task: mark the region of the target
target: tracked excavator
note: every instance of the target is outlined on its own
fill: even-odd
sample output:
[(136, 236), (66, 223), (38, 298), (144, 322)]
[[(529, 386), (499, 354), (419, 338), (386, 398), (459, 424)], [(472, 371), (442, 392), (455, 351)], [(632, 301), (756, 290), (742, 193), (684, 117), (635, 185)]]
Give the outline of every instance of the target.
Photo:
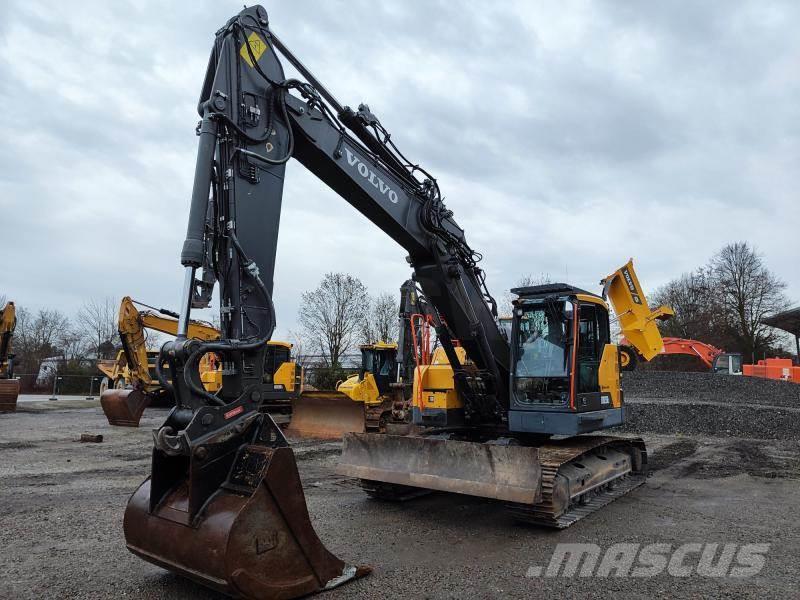
[[(273, 32), (264, 7), (246, 7), (217, 32), (199, 102), (198, 153), (185, 242), (180, 256), (184, 271), (177, 337), (163, 344), (155, 367), (159, 381), (175, 398), (176, 406), (154, 434), (151, 475), (131, 496), (123, 520), (127, 547), (140, 557), (230, 595), (248, 598), (292, 598), (337, 586), (367, 573), (370, 568), (347, 563), (326, 550), (311, 526), (293, 452), (280, 429), (260, 407), (271, 388), (265, 367), (266, 343), (274, 331), (273, 274), (286, 163), (294, 158), (407, 251), (415, 280), (434, 309), (436, 336), (451, 366), (460, 406), (430, 407), (431, 425), (408, 435), (361, 433), (345, 435), (340, 470), (361, 480), (367, 492), (390, 499), (435, 489), (502, 500), (520, 520), (563, 528), (644, 482), (647, 458), (642, 440), (593, 434), (625, 421), (616, 346), (609, 341), (608, 310), (602, 298), (565, 284), (517, 289), (510, 341), (498, 326), (496, 304), (485, 284), (480, 258), (444, 201), (435, 177), (402, 154), (387, 130), (365, 104), (354, 110), (340, 104)], [(191, 309), (200, 284), (213, 279), (219, 284), (220, 339), (204, 341), (188, 337)], [(221, 356), (223, 387), (214, 395), (203, 388), (198, 365), (207, 352)], [(291, 64), (303, 80), (285, 77), (282, 60)], [(463, 347), (472, 364), (460, 360), (453, 339)]]
[(13, 302), (7, 302), (0, 312), (0, 413), (15, 412), (20, 388), (20, 381), (14, 378), (14, 355), (12, 351), (12, 339), (16, 324), (16, 310)]
[[(105, 375), (101, 388), (101, 407), (111, 425), (137, 427), (147, 406), (154, 404), (171, 406), (174, 402), (167, 390), (160, 384), (155, 374), (155, 363), (159, 353), (146, 350), (146, 329), (176, 335), (178, 327), (178, 314), (167, 309), (152, 307), (125, 296), (121, 301), (118, 316), (118, 330), (122, 346), (115, 360), (99, 360), (97, 366)], [(298, 368), (291, 358), (291, 344), (270, 339), (265, 360), (269, 365), (267, 372), (271, 374), (274, 390), (261, 408), (277, 414), (289, 414), (291, 398), (300, 387)], [(221, 388), (222, 368), (214, 354), (206, 354), (200, 364), (200, 378), (205, 389), (213, 394)], [(188, 325), (187, 336), (198, 340), (211, 341), (219, 338), (219, 331), (209, 323), (193, 320)], [(139, 310), (137, 304), (148, 309)]]
[(360, 346), (362, 362), (359, 372), (338, 383), (335, 391), (305, 391), (292, 400), (292, 420), (285, 432), (291, 437), (326, 439), (339, 439), (347, 432), (406, 432), (410, 423), (409, 412), (414, 370), (419, 361), (421, 346), (424, 342), (430, 309), (419, 292), (414, 281), (408, 279), (400, 288), (398, 343), (381, 341)]

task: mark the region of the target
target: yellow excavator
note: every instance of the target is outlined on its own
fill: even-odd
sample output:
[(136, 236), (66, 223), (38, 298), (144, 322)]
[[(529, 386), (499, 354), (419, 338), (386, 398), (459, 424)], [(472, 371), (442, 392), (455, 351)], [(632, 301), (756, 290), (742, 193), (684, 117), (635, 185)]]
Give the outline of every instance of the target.
[[(435, 177), (401, 153), (389, 132), (366, 104), (354, 109), (342, 105), (273, 32), (265, 8), (254, 5), (241, 11), (217, 31), (198, 103), (198, 152), (181, 262), (184, 268), (177, 336), (163, 345), (155, 366), (169, 370), (176, 406), (154, 434), (150, 474), (129, 498), (123, 523), (126, 546), (137, 556), (228, 595), (250, 599), (295, 598), (336, 587), (370, 572), (369, 568), (344, 561), (327, 550), (312, 527), (293, 450), (275, 421), (260, 408), (271, 389), (263, 360), (276, 325), (273, 282), (286, 163), (294, 158), (405, 250), (415, 279), (431, 306), (436, 338), (452, 369), (455, 403), (442, 406), (423, 394), (415, 429), (404, 435), (368, 432), (345, 434), (339, 472), (358, 479), (367, 494), (397, 500), (436, 490), (500, 500), (518, 520), (558, 529), (569, 526), (646, 482), (647, 454), (643, 439), (599, 433), (626, 422), (617, 346), (611, 342), (608, 305), (602, 297), (564, 283), (516, 288), (510, 337), (503, 330), (476, 251), (446, 204)], [(218, 283), (221, 338), (205, 342), (187, 336), (201, 268), (201, 281)], [(222, 388), (214, 395), (203, 388), (198, 361), (211, 351), (223, 362)], [(289, 61), (302, 79), (286, 78), (281, 59)], [(541, 243), (539, 222), (526, 245)], [(633, 500), (618, 511), (636, 511)]]
[[(619, 370), (625, 370), (627, 352), (634, 352), (650, 360), (663, 351), (664, 342), (655, 322), (670, 319), (674, 314), (672, 307), (660, 306), (653, 310), (649, 307), (633, 263), (632, 258), (627, 263), (600, 281), (603, 293), (599, 298), (593, 294), (576, 295), (576, 299), (593, 303), (608, 314), (611, 307), (618, 322), (624, 345), (618, 345)], [(463, 402), (456, 389), (453, 370), (442, 348), (437, 348), (434, 352), (430, 364), (416, 367), (414, 378), (412, 414), (414, 422), (431, 426), (445, 424), (447, 411), (462, 410)], [(501, 326), (510, 338), (514, 317), (504, 316), (499, 318)], [(455, 347), (461, 364), (471, 364), (463, 348)], [(614, 386), (613, 381), (616, 376), (610, 371), (603, 376), (612, 378), (612, 384), (600, 385), (604, 389), (611, 390)]]
[(15, 412), (20, 388), (20, 381), (14, 378), (14, 355), (12, 351), (12, 339), (16, 324), (16, 317), (15, 306), (13, 302), (7, 302), (0, 312), (0, 413)]
[[(121, 300), (118, 319), (118, 329), (122, 346), (115, 360), (98, 360), (97, 366), (105, 375), (101, 388), (101, 407), (111, 425), (137, 427), (145, 408), (152, 404), (174, 404), (169, 392), (159, 380), (156, 369), (158, 351), (148, 351), (146, 344), (146, 329), (176, 335), (178, 326), (177, 314), (166, 309), (157, 309), (135, 301), (127, 296)], [(291, 344), (270, 339), (266, 360), (271, 362), (271, 375), (275, 391), (271, 402), (265, 404), (265, 409), (278, 413), (288, 413), (290, 409), (290, 399), (300, 387), (302, 377), (296, 365), (291, 359)], [(199, 361), (200, 379), (205, 389), (213, 394), (222, 387), (222, 366), (216, 355), (208, 352)], [(190, 338), (207, 341), (219, 339), (219, 331), (211, 324), (195, 320), (188, 323), (188, 334)], [(137, 303), (151, 310), (138, 310)]]

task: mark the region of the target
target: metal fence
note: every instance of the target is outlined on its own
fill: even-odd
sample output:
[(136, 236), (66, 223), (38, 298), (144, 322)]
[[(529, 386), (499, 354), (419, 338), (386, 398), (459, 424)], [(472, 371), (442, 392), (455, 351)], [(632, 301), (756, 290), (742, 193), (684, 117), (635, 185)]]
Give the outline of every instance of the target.
[(300, 355), (294, 358), (298, 365), (302, 366), (304, 375), (304, 387), (308, 389), (329, 390), (335, 389), (338, 383), (353, 374), (358, 373), (361, 367), (361, 354), (348, 354), (340, 357), (339, 365), (331, 366), (327, 356), (321, 355)]
[(52, 397), (59, 395), (80, 395), (88, 397), (99, 397), (100, 385), (104, 375), (60, 374), (50, 377), (50, 381), (37, 384), (37, 374), (23, 374), (15, 373), (15, 377), (20, 379), (21, 392), (28, 394), (48, 394)]

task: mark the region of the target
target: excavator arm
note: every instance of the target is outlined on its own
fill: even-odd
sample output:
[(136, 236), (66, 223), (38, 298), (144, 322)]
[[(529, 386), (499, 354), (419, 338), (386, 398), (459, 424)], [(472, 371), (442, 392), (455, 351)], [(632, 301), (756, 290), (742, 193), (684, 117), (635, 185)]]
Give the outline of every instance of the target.
[[(164, 392), (162, 386), (153, 384), (151, 369), (152, 358), (148, 355), (145, 330), (149, 329), (173, 335), (177, 333), (178, 327), (177, 314), (165, 309), (138, 310), (137, 302), (126, 296), (121, 301), (118, 316), (118, 331), (122, 346), (122, 350), (113, 367), (105, 363), (108, 361), (98, 361), (98, 368), (111, 377), (122, 369), (128, 389), (121, 389), (116, 386), (106, 390), (101, 395), (101, 406), (111, 425), (137, 427), (145, 409), (153, 401), (153, 396)], [(211, 325), (198, 321), (192, 321), (188, 323), (187, 335), (198, 340), (209, 341), (218, 339), (219, 331)]]
[[(436, 313), (437, 335), (451, 363), (468, 422), (501, 424), (508, 404), (509, 347), (496, 322), (496, 304), (487, 291), (476, 254), (444, 203), (435, 179), (401, 155), (384, 128), (365, 105), (354, 111), (341, 106), (270, 31), (266, 11), (257, 6), (245, 9), (217, 33), (198, 106), (198, 151), (186, 238), (180, 258), (185, 270), (176, 339), (163, 344), (156, 368), (159, 381), (174, 397), (177, 405), (154, 435), (152, 475), (129, 500), (124, 526), (128, 548), (136, 554), (230, 594), (251, 597), (293, 597), (329, 587), (365, 573), (328, 553), (311, 528), (290, 447), (270, 416), (258, 410), (268, 392), (265, 362), (266, 343), (274, 332), (273, 277), (285, 167), (294, 157), (406, 250), (417, 281)], [(209, 342), (190, 338), (191, 308), (207, 299), (211, 278), (219, 284), (220, 339)], [(215, 395), (204, 390), (197, 368), (202, 357), (211, 351), (222, 358), (223, 386)], [(230, 519), (252, 531), (274, 532), (276, 543), (255, 538), (255, 554)], [(460, 363), (451, 340), (455, 338), (466, 348), (477, 368), (466, 371)], [(285, 78), (278, 51), (307, 79), (308, 83)], [(187, 549), (188, 544), (226, 558), (211, 561), (207, 555)], [(267, 543), (274, 551), (258, 551)]]
[[(508, 404), (508, 343), (497, 325), (495, 303), (485, 288), (483, 271), (476, 265), (481, 256), (468, 245), (463, 231), (445, 206), (435, 179), (402, 156), (379, 121), (364, 104), (356, 111), (341, 106), (270, 30), (264, 8), (256, 7), (244, 10), (217, 34), (200, 101), (199, 150), (186, 240), (181, 259), (186, 270), (180, 323), (188, 323), (196, 269), (212, 270), (220, 285), (222, 338), (215, 348), (228, 353), (236, 370), (223, 382), (231, 394), (239, 397), (249, 385), (258, 385), (259, 369), (239, 352), (243, 346), (268, 338), (275, 326), (271, 295), (285, 162), (294, 157), (406, 250), (415, 278), (440, 317), (439, 338), (453, 365), (467, 415), (483, 422), (500, 421)], [(453, 350), (451, 338), (458, 338), (481, 372), (465, 374)], [(311, 82), (285, 79), (278, 51)], [(181, 400), (194, 409), (200, 405), (185, 393)]]

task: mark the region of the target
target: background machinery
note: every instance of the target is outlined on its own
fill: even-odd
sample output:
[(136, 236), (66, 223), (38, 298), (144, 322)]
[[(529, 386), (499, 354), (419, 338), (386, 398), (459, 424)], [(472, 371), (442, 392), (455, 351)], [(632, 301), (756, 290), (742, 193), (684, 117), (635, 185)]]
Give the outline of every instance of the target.
[(664, 337), (664, 348), (661, 354), (670, 355), (685, 355), (697, 357), (707, 369), (715, 373), (721, 374), (742, 375), (743, 359), (742, 354), (727, 352), (707, 343), (698, 340), (670, 337)]
[(14, 378), (14, 355), (12, 351), (12, 339), (16, 324), (16, 314), (14, 302), (7, 302), (0, 312), (0, 413), (15, 412), (20, 388), (20, 381)]
[(622, 370), (633, 370), (638, 360), (648, 361), (664, 351), (664, 342), (658, 330), (654, 325), (656, 321), (666, 320), (674, 316), (674, 310), (666, 306), (661, 306), (654, 310), (650, 309), (645, 295), (633, 266), (633, 262), (631, 258), (627, 263), (600, 282), (603, 287), (602, 297), (609, 300), (614, 310), (623, 339), (619, 343), (620, 363)]
[[(325, 549), (311, 527), (293, 454), (278, 426), (259, 408), (270, 390), (264, 358), (275, 324), (272, 289), (285, 163), (295, 158), (407, 251), (415, 281), (434, 310), (432, 317), (438, 340), (450, 364), (460, 405), (429, 413), (436, 425), (426, 428), (426, 413), (420, 411), (420, 429), (408, 435), (350, 433), (345, 436), (340, 471), (361, 479), (369, 494), (392, 498), (435, 489), (503, 500), (523, 520), (554, 527), (566, 526), (645, 481), (646, 454), (642, 440), (601, 435), (583, 436), (624, 422), (623, 398), (620, 391), (617, 347), (610, 343), (608, 312), (603, 299), (565, 284), (517, 289), (510, 341), (499, 327), (495, 301), (488, 292), (477, 254), (445, 204), (435, 178), (400, 153), (388, 132), (365, 104), (354, 110), (341, 105), (275, 35), (261, 6), (245, 8), (217, 32), (198, 106), (201, 117), (196, 168), (186, 238), (180, 258), (185, 270), (177, 339), (165, 342), (155, 366), (160, 383), (174, 395), (176, 406), (155, 434), (151, 475), (131, 496), (123, 520), (127, 547), (142, 558), (231, 595), (252, 598), (290, 598), (333, 587), (369, 571), (341, 561)], [(212, 279), (219, 283), (220, 340), (204, 341), (188, 338), (188, 325), (197, 290)], [(206, 353), (218, 354), (223, 365), (223, 387), (214, 395), (202, 388), (198, 363)], [(306, 80), (286, 79), (278, 53)], [(455, 339), (470, 358), (470, 364), (458, 357)]]
[[(173, 405), (173, 399), (157, 379), (156, 372), (157, 351), (147, 351), (146, 329), (174, 335), (178, 332), (177, 314), (166, 309), (139, 310), (136, 305), (147, 306), (126, 296), (121, 300), (118, 321), (118, 330), (122, 346), (115, 360), (99, 360), (97, 366), (106, 376), (101, 386), (101, 406), (111, 425), (137, 427), (145, 408), (150, 405)], [(291, 359), (291, 345), (285, 342), (270, 340), (266, 359), (272, 364), (268, 370), (273, 378), (274, 392), (263, 406), (264, 410), (288, 414), (290, 410), (290, 399), (300, 387), (300, 378), (296, 364)], [(212, 393), (218, 391), (222, 384), (222, 366), (213, 354), (207, 354), (200, 363), (200, 377), (205, 389)], [(219, 339), (219, 331), (211, 324), (193, 320), (188, 324), (188, 337), (209, 341)]]
[(742, 374), (742, 355), (735, 353), (727, 353), (711, 345), (697, 340), (669, 337), (661, 337), (657, 329), (650, 327), (651, 322), (667, 320), (675, 314), (671, 307), (661, 306), (651, 312), (631, 260), (600, 282), (603, 287), (603, 297), (609, 299), (617, 316), (622, 336), (619, 344), (620, 362), (623, 371), (633, 371), (639, 362), (648, 362), (660, 355), (686, 355), (698, 357), (708, 369), (716, 373), (731, 374)]
[(429, 339), (429, 308), (412, 280), (407, 280), (400, 288), (398, 343), (382, 341), (360, 346), (362, 364), (359, 372), (338, 383), (335, 391), (305, 391), (292, 400), (292, 420), (286, 431), (292, 437), (339, 439), (346, 432), (384, 432), (388, 429), (397, 434), (407, 428), (410, 418), (409, 406), (412, 390), (414, 368), (423, 353), (422, 344)]

